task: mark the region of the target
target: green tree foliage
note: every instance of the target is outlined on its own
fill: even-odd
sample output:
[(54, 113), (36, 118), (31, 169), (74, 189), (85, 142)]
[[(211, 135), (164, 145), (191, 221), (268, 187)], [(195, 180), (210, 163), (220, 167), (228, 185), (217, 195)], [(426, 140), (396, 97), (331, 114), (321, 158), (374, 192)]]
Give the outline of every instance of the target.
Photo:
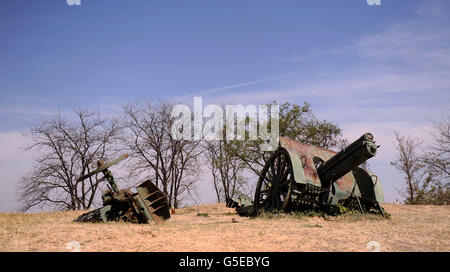
[(280, 106), (280, 120), (279, 124), (280, 130), (280, 136), (289, 138), (300, 142), (309, 144), (329, 149), (336, 147), (340, 139), (341, 133), (341, 129), (334, 124), (325, 120), (320, 121), (313, 114), (309, 104), (305, 101), (303, 106), (296, 105), (286, 102)]
[[(279, 136), (286, 137), (301, 142), (329, 149), (336, 148), (342, 140), (341, 129), (336, 125), (325, 120), (318, 120), (314, 115), (309, 104), (305, 102), (302, 106), (287, 102), (279, 106), (280, 111), (279, 118)], [(258, 176), (261, 170), (270, 157), (272, 152), (263, 151), (262, 147), (263, 141), (259, 139), (250, 141), (233, 141), (230, 150), (233, 154), (244, 162), (248, 168)], [(268, 105), (277, 104), (275, 101)], [(270, 122), (268, 126), (270, 130)]]

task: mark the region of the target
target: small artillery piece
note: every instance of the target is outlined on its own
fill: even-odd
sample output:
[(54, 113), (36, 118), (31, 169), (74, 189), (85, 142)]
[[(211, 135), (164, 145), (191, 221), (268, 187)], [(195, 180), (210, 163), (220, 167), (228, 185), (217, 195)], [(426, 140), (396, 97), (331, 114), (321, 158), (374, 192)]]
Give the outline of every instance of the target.
[(110, 187), (102, 196), (103, 203), (103, 207), (84, 214), (77, 218), (74, 222), (95, 222), (122, 221), (136, 223), (148, 223), (153, 220), (156, 223), (160, 223), (170, 218), (169, 206), (166, 196), (148, 179), (135, 188), (137, 192), (133, 194), (130, 189), (119, 189), (110, 170), (108, 168), (127, 158), (126, 154), (106, 164), (101, 159), (97, 163), (98, 168), (92, 172), (79, 178), (78, 180), (83, 180), (96, 174), (102, 172)]
[(363, 213), (373, 210), (379, 211), (384, 217), (384, 213), (379, 203), (384, 203), (384, 198), (382, 188), (377, 176), (370, 172), (358, 166), (376, 154), (378, 146), (376, 145), (372, 134), (366, 133), (357, 140), (338, 153), (330, 150), (294, 141), (281, 136), (279, 146), (266, 163), (262, 170), (257, 183), (254, 199), (252, 205), (245, 204), (239, 199), (227, 199), (227, 207), (235, 207), (240, 215), (250, 214), (256, 215), (261, 210), (269, 211), (278, 210), (286, 211), (316, 209), (324, 209), (341, 204), (347, 207), (355, 207)]

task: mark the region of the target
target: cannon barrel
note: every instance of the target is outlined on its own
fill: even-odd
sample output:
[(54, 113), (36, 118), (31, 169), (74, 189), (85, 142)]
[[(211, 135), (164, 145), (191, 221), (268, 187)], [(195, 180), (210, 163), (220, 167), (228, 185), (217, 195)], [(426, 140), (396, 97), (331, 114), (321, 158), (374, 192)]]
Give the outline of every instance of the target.
[(344, 176), (346, 174), (375, 155), (377, 150), (377, 147), (371, 133), (365, 133), (365, 134), (318, 167), (317, 171), (321, 181), (326, 183), (333, 182)]

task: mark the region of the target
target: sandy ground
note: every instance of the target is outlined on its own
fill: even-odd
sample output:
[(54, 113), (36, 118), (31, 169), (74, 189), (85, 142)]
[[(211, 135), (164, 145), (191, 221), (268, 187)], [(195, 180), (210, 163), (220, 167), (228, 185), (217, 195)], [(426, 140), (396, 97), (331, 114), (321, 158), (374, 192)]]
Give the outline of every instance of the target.
[(54, 212), (33, 214), (0, 213), (0, 251), (70, 251), (74, 250), (89, 251), (261, 251), (370, 251), (374, 250), (387, 251), (450, 251), (450, 206), (414, 206), (387, 204), (383, 206), (391, 215), (390, 220), (373, 215), (348, 215), (328, 218), (286, 215), (266, 216), (254, 219), (236, 216), (234, 209), (226, 208), (224, 204), (210, 204), (178, 209), (171, 219), (159, 225), (153, 223), (140, 225), (127, 223), (73, 223), (72, 221), (85, 211)]

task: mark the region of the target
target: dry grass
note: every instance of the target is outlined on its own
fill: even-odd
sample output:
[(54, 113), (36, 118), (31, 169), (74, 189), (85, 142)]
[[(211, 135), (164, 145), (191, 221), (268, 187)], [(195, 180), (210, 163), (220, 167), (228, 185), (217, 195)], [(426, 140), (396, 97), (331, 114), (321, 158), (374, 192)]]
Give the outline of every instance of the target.
[[(450, 251), (450, 206), (428, 206), (384, 205), (385, 209), (393, 216), (387, 220), (378, 216), (362, 215), (354, 215), (325, 218), (282, 215), (252, 219), (241, 217), (235, 214), (234, 209), (226, 208), (224, 204), (211, 204), (178, 209), (171, 219), (159, 225), (153, 223), (142, 225), (112, 222), (107, 224), (75, 223), (71, 221), (84, 212), (82, 211), (28, 214), (0, 213), (0, 251), (67, 251), (67, 242), (78, 241), (82, 251), (292, 251), (367, 251), (368, 242), (375, 241), (380, 243), (381, 251)], [(237, 223), (231, 222), (234, 217)]]

